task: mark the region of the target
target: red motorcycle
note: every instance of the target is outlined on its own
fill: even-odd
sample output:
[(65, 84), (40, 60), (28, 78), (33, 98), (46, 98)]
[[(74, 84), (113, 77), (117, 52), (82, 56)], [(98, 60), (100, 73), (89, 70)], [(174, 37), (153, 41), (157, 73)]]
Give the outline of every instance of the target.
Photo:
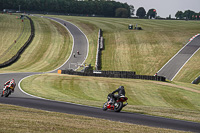
[(7, 88), (3, 91), (1, 96), (4, 97), (2, 96), (7, 97), (10, 95), (11, 95), (12, 92), (14, 92), (14, 87), (12, 85), (9, 87), (5, 87)]
[[(111, 97), (109, 96), (111, 95), (108, 95), (108, 99), (107, 102), (105, 102), (103, 106), (103, 110), (106, 111), (107, 109), (114, 110), (116, 112), (120, 112), (124, 106), (125, 108), (125, 106), (129, 104), (127, 102), (128, 98), (124, 96), (121, 96), (117, 99), (116, 99), (114, 104), (110, 102)], [(123, 103), (126, 102), (125, 104)]]

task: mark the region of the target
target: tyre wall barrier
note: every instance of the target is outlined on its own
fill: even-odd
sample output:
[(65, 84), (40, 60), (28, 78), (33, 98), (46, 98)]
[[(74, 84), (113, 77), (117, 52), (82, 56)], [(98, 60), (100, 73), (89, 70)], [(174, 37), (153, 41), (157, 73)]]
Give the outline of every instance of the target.
[(126, 71), (94, 71), (84, 72), (80, 72), (69, 69), (67, 70), (58, 70), (59, 73), (64, 74), (75, 75), (84, 76), (88, 76), (103, 77), (118, 78), (123, 78), (138, 79), (151, 80), (162, 81), (166, 81), (166, 78), (162, 76), (156, 76), (140, 75), (136, 75), (136, 72)]
[(25, 43), (13, 57), (7, 61), (3, 62), (5, 63), (0, 64), (0, 68), (6, 67), (12, 64), (17, 61), (20, 57), (21, 55), (28, 46), (32, 41), (35, 35), (35, 31), (34, 26), (32, 19), (27, 16), (26, 16), (29, 20), (30, 21), (31, 29), (31, 34), (28, 39)]
[(199, 84), (200, 82), (200, 75), (199, 77), (195, 79), (192, 83), (193, 84)]

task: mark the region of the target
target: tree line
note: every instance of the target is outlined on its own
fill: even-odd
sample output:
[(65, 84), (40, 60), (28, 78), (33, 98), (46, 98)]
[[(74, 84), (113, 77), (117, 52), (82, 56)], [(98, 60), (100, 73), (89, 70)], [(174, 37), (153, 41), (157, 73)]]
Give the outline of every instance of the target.
[(75, 0), (0, 0), (0, 7), (1, 11), (4, 9), (10, 9), (19, 10), (19, 7), (21, 11), (38, 11), (46, 13), (49, 12), (53, 12), (67, 14), (77, 14), (98, 15), (108, 17), (130, 17), (132, 9), (134, 12), (134, 7), (129, 5), (126, 3), (122, 3), (114, 1), (98, 0), (93, 1), (95, 0), (90, 1), (90, 0), (85, 1)]
[[(200, 12), (198, 13), (195, 12), (190, 10), (187, 10), (183, 12), (182, 11), (178, 11), (175, 15), (176, 19), (180, 19), (193, 20), (200, 20)], [(158, 16), (157, 17), (157, 13), (156, 9), (149, 9), (149, 10), (147, 13), (146, 10), (145, 11), (144, 7), (139, 7), (136, 12), (136, 16), (139, 18), (151, 18), (149, 19), (154, 18), (162, 18)], [(171, 15), (170, 14), (168, 18), (167, 16), (167, 19), (171, 19)]]
[(148, 18), (153, 19), (151, 18), (156, 18), (157, 13), (156, 9), (149, 9), (149, 10), (146, 14), (146, 9), (145, 11), (144, 7), (142, 7), (138, 8), (138, 10), (136, 12), (136, 16), (138, 16), (140, 18)]
[(186, 10), (185, 12), (179, 11), (178, 10), (176, 14), (175, 15), (176, 19), (180, 19), (193, 20), (200, 20), (200, 12), (198, 13), (195, 12), (190, 10)]

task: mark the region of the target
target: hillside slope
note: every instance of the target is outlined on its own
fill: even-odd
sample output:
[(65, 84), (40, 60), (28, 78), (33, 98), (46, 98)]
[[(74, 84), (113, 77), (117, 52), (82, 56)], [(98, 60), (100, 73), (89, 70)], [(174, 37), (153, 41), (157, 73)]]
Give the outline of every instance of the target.
[[(169, 20), (159, 20), (137, 19), (130, 19), (110, 18), (78, 17), (58, 16), (61, 18), (72, 22), (79, 26), (88, 37), (90, 42), (90, 55), (86, 61), (89, 64), (95, 65), (95, 56), (96, 50), (98, 29), (102, 28), (103, 32), (103, 36), (105, 40), (105, 50), (102, 51), (102, 70), (113, 70), (134, 71), (138, 74), (147, 75), (153, 75), (160, 70), (165, 63), (173, 57), (183, 46), (187, 44), (190, 38), (200, 32), (200, 21), (191, 21)], [(175, 80), (180, 81), (191, 83), (199, 74), (200, 68), (199, 69), (200, 63), (199, 57), (200, 51), (198, 51), (182, 70), (179, 74)], [(139, 31), (135, 30), (128, 30), (128, 25), (131, 24), (141, 26), (143, 30)]]

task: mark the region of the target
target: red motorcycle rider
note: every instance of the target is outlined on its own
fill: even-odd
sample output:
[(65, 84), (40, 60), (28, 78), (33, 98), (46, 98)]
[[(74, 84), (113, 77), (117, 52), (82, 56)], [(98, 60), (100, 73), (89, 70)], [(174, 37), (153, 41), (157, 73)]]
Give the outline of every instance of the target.
[[(110, 104), (114, 104), (116, 99), (117, 99), (121, 96), (125, 96), (125, 91), (124, 86), (120, 86), (120, 87), (111, 93), (109, 95), (111, 99), (110, 100)], [(118, 93), (118, 95), (114, 95), (117, 91)]]
[[(119, 112), (123, 109), (122, 108), (129, 104), (127, 102), (128, 98), (126, 97), (125, 96), (125, 91), (124, 86), (120, 86), (120, 87), (108, 95), (107, 100), (108, 101), (104, 103), (103, 107), (103, 111), (106, 111), (107, 109), (114, 110), (115, 112)], [(118, 92), (118, 93), (116, 96), (115, 93)], [(127, 103), (124, 103), (125, 102)]]
[(8, 88), (11, 88), (13, 94), (14, 90), (14, 89), (16, 85), (16, 84), (14, 79), (10, 79), (12, 80), (8, 80), (4, 85), (4, 86), (1, 97), (5, 96), (4, 95), (4, 91)]

